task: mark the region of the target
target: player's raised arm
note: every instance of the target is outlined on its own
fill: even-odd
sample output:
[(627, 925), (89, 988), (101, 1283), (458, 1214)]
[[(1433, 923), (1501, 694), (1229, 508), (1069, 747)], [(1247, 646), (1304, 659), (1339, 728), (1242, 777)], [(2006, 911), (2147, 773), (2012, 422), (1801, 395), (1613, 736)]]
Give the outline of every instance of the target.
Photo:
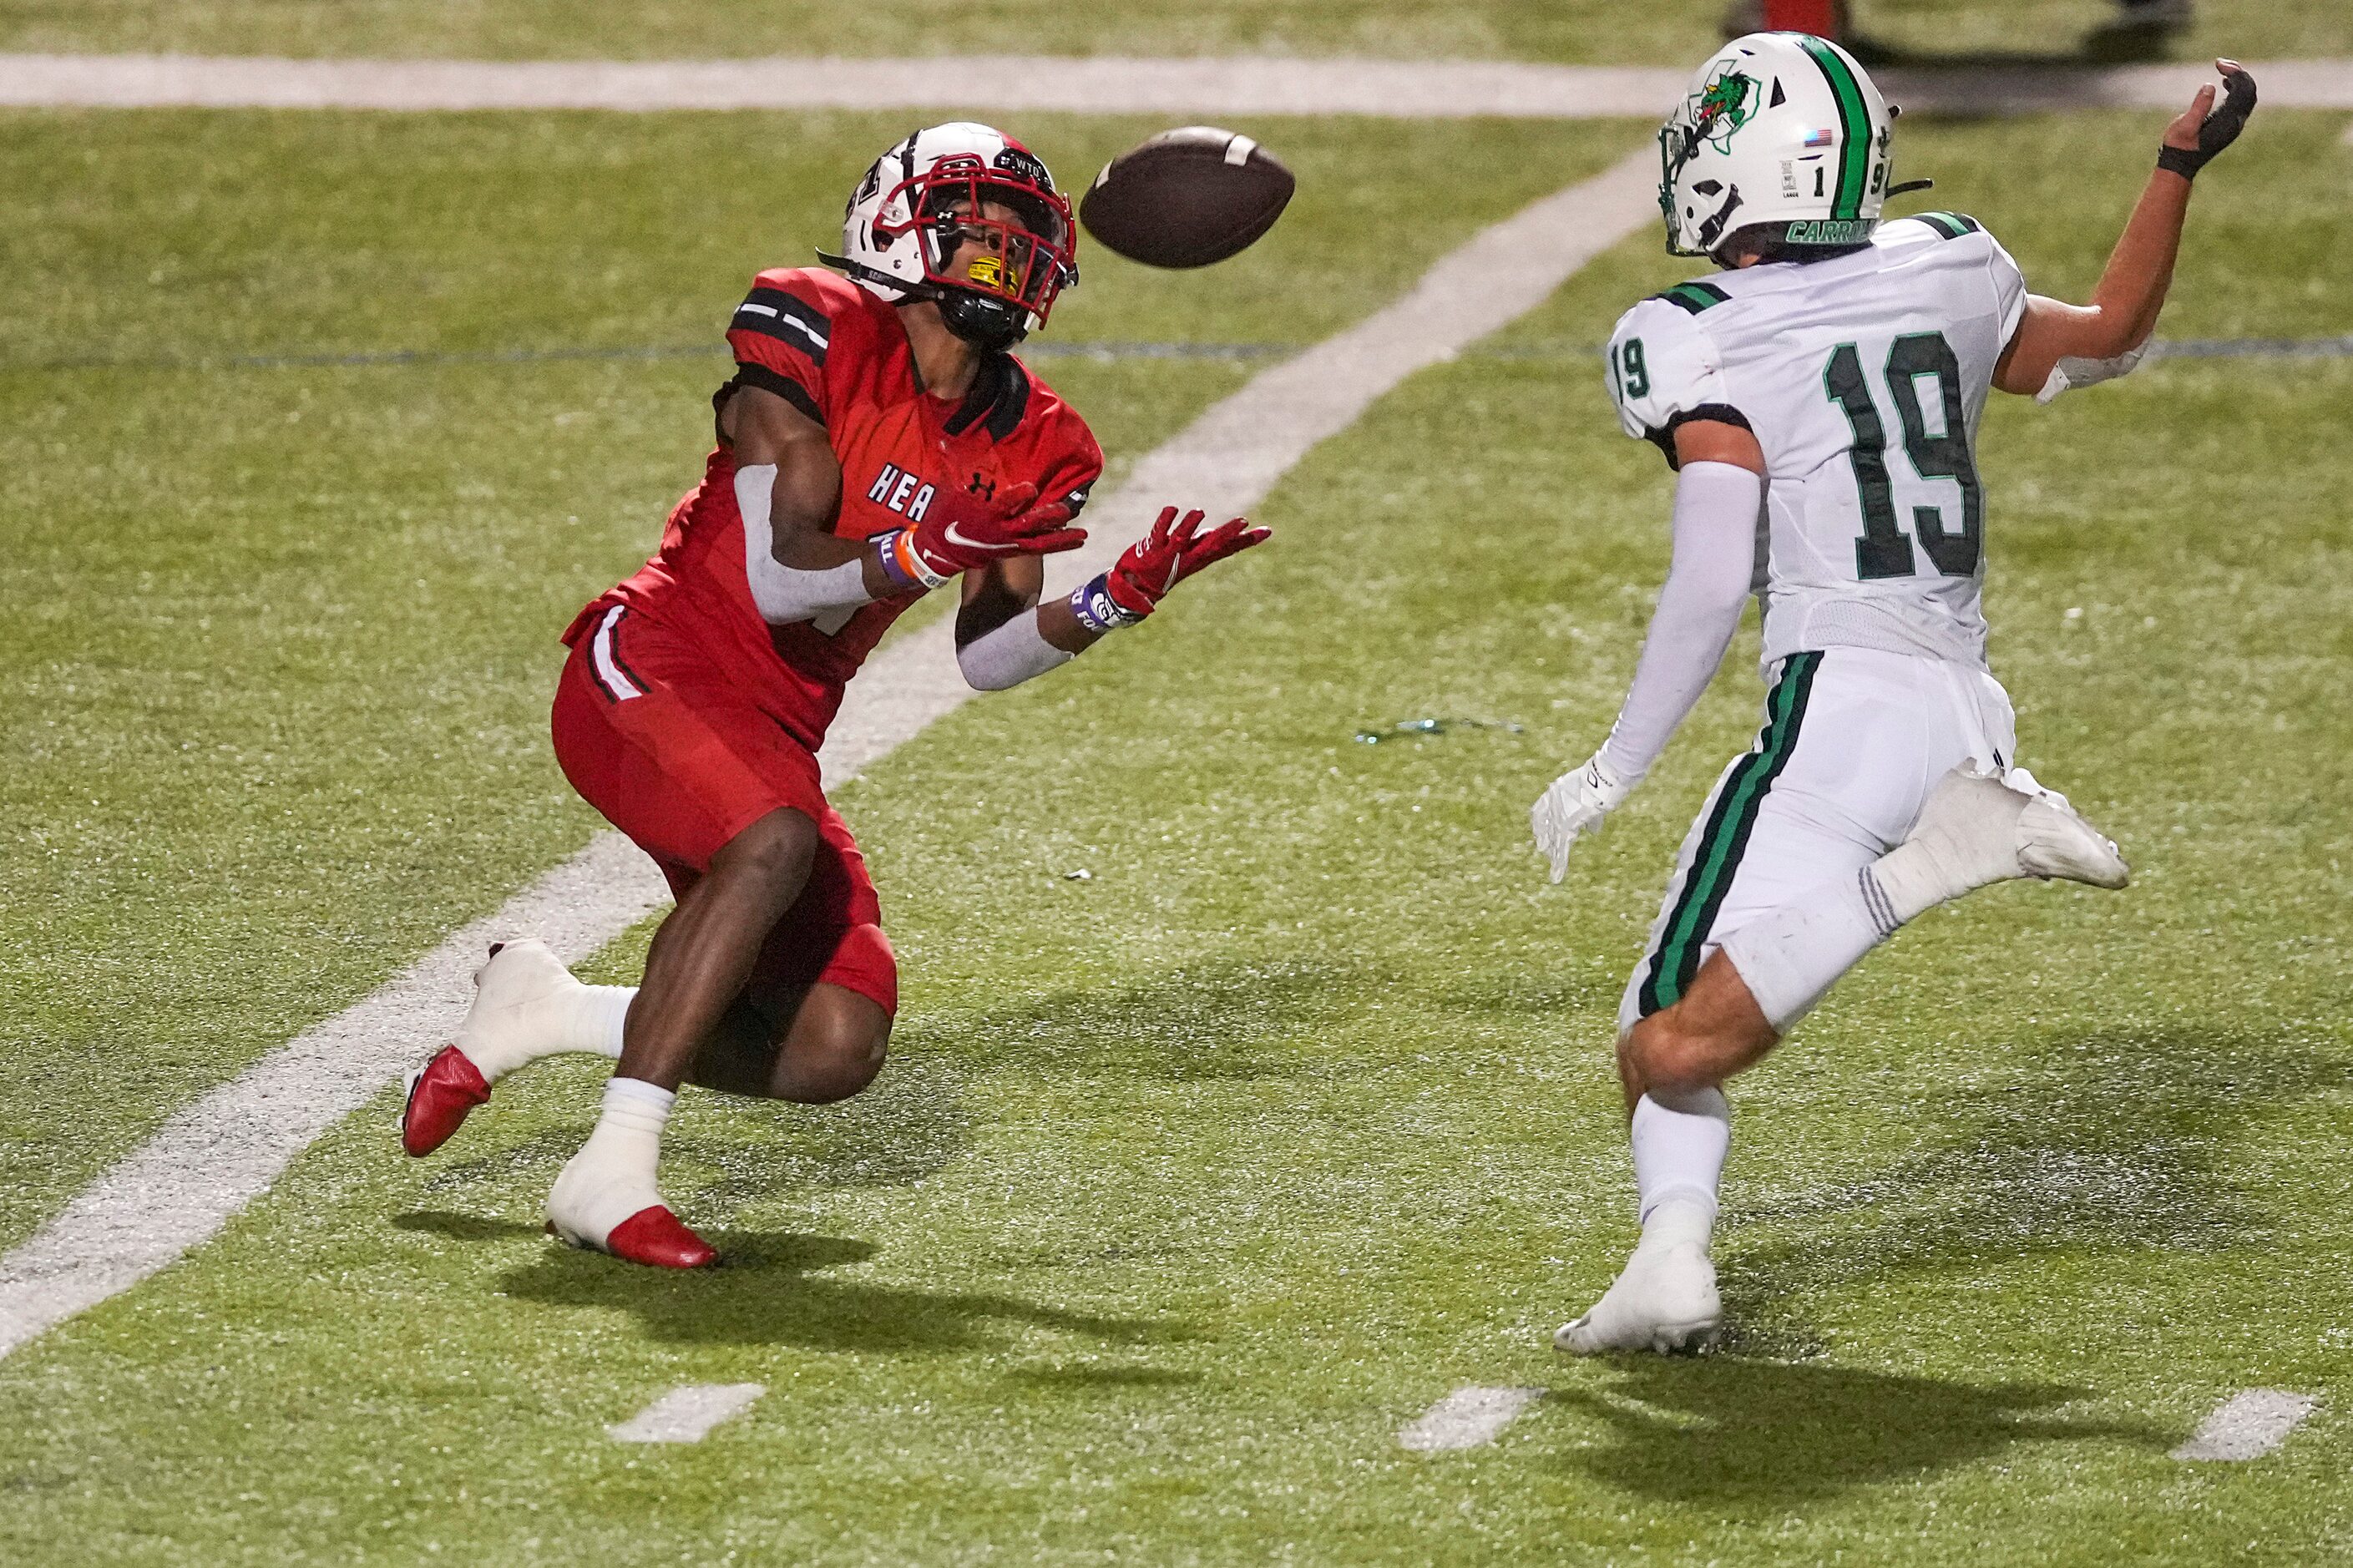
[(1204, 512), (1165, 507), (1145, 536), (1124, 551), (1113, 568), (1064, 596), (1041, 604), (1042, 564), (1032, 561), (1001, 563), (987, 574), (969, 574), (956, 629), (959, 667), (971, 685), (979, 689), (1007, 689), (1066, 662), (1108, 633), (1144, 621), (1178, 582), (1270, 538), (1271, 531), (1237, 517), (1203, 532)]
[(2167, 129), (2157, 164), (2086, 307), (2030, 295), (2022, 320), (1997, 367), (1993, 384), (2003, 391), (2049, 401), (2063, 391), (2126, 374), (2139, 363), (2169, 289), (2194, 178), (2200, 170), (2237, 138), (2255, 107), (2257, 93), (2253, 76), (2234, 61), (2218, 60), (2223, 81), (2219, 107), (2214, 85), (2200, 88), (2190, 108)]

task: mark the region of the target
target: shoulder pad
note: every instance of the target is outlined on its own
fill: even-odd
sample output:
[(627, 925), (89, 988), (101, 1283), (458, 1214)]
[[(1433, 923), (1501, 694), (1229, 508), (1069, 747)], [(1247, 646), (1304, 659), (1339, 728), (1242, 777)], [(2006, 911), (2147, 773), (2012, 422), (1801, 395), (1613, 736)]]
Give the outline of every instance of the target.
[(840, 302), (828, 287), (832, 276), (809, 269), (778, 269), (760, 272), (730, 321), (730, 337), (744, 332), (779, 342), (821, 368), (826, 362)]
[(1700, 409), (1718, 410), (1730, 402), (1723, 379), (1721, 355), (1714, 341), (1696, 318), (1704, 310), (1722, 301), (1703, 294), (1705, 305), (1676, 289), (1637, 304), (1619, 321), (1608, 349), (1607, 381), (1623, 428), (1629, 436), (1656, 440), (1683, 416), (1692, 416)]

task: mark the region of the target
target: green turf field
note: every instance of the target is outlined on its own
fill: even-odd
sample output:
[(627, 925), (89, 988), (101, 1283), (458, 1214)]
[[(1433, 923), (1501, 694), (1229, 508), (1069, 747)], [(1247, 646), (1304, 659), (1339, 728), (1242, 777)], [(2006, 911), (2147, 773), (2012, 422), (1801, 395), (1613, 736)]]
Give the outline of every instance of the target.
[[(1725, 0), (1684, 0), (1633, 7), (1600, 0), (1478, 0), (1440, 6), (1386, 0), (1186, 0), (1179, 5), (1070, 4), (1065, 0), (645, 0), (625, 6), (581, 0), (0, 0), (0, 48), (45, 51), (133, 50), (307, 56), (389, 55), (463, 58), (648, 58), (782, 55), (901, 56), (972, 51), (1088, 54), (1344, 53), (1394, 58), (1506, 58), (1600, 64), (1680, 64), (1702, 58), (1718, 37)], [(1907, 54), (2073, 55), (2116, 16), (2108, 0), (1854, 0), (1858, 27)], [(2201, 0), (2197, 26), (2170, 47), (2182, 59), (2231, 52), (2251, 58), (2353, 54), (2353, 17), (2337, 0)]]
[[(1525, 804), (1607, 727), (1662, 566), (1663, 468), (1616, 431), (1589, 353), (1625, 302), (1682, 275), (1646, 232), (1488, 348), (1416, 379), (1299, 468), (1261, 511), (1282, 535), (1071, 671), (956, 712), (842, 795), (881, 884), (907, 985), (892, 1066), (867, 1096), (822, 1112), (686, 1097), (666, 1182), (734, 1267), (673, 1279), (557, 1250), (536, 1231), (544, 1188), (595, 1113), (590, 1065), (534, 1068), (432, 1162), (398, 1159), (388, 1097), (326, 1138), (214, 1246), (0, 1363), (0, 1560), (151, 1563), (1182, 1562), (2316, 1562), (2353, 1552), (2346, 1353), (2353, 1345), (2353, 1035), (2346, 1022), (2348, 516), (2334, 413), (2353, 393), (2345, 360), (2179, 361), (2042, 411), (2005, 399), (1985, 428), (1997, 667), (2018, 697), (2026, 759), (2123, 839), (2140, 877), (2127, 895), (2010, 887), (1923, 921), (1873, 961), (1779, 1058), (1744, 1082), (1720, 1258), (1739, 1329), (1728, 1353), (1692, 1363), (1566, 1363), (1547, 1335), (1606, 1284), (1633, 1232), (1607, 1034), (1677, 836), (1756, 707), (1744, 649), (1651, 784), (1551, 890), (1525, 841)], [(543, 740), (555, 629), (642, 552), (699, 458), (720, 357), (480, 363), (459, 355), (704, 342), (750, 270), (822, 232), (844, 181), (902, 118), (82, 115), (5, 120), (20, 310), (0, 320), (0, 499), (20, 652), (4, 688), (5, 1240), (17, 1240), (175, 1106), (357, 995), (586, 836)], [(1363, 125), (1270, 129), (1303, 179), (1299, 206), (1260, 251), (1190, 279), (1102, 264), (1054, 327), (1074, 341), (1308, 342), (1381, 303), (1468, 229), (1637, 145), (1647, 127), (1383, 126), (1385, 192), (1359, 180)], [(2353, 241), (2340, 117), (2269, 113), (2203, 190), (2168, 336), (2307, 337), (2353, 332), (2331, 266)], [(2143, 115), (1906, 127), (1906, 166), (2002, 236), (2042, 289), (2089, 286), (2160, 118)], [(1116, 451), (1141, 451), (1250, 373), (1247, 361), (1048, 362)], [(2322, 1394), (2321, 1412), (2271, 1459), (2193, 1468), (2165, 1456), (2221, 1396), (2257, 1384)], [(679, 1383), (740, 1381), (771, 1392), (698, 1447), (624, 1448), (601, 1431)], [(1493, 1449), (1404, 1454), (1397, 1428), (1461, 1384), (1550, 1388)], [(1136, 136), (1133, 121), (1018, 126), (1067, 170)], [(1364, 746), (1357, 730), (1423, 715), (1522, 724)], [(402, 352), (430, 363), (236, 367), (225, 356)], [(751, 147), (757, 181), (703, 184)], [(642, 931), (596, 965), (628, 980)]]
[[(0, 1020), (0, 1237), (13, 1243), (174, 1107), (364, 991), (583, 838), (595, 816), (569, 795), (546, 748), (546, 706), (571, 613), (642, 559), (709, 445), (708, 394), (729, 370), (722, 331), (752, 272), (838, 240), (840, 195), (905, 118), (164, 115), (16, 117), (0, 152), (28, 218), (17, 276), (42, 307), (0, 323), (0, 507), (15, 522), (0, 580), (26, 614), (3, 727), (14, 763), (0, 778), (10, 901), (0, 914), (0, 963), (28, 1005)], [(1345, 125), (1294, 125), (1277, 140), (1308, 185), (1277, 236), (1217, 275), (1154, 273), (1096, 253), (1052, 329), (1064, 341), (1310, 342), (1384, 302), (1461, 234), (1617, 153), (1628, 133), (1453, 124), (1406, 130), (1377, 187), (1341, 178), (1354, 135)], [(1166, 435), (1249, 373), (1239, 361), (1042, 362), (1088, 414), (1116, 465)], [(1147, 126), (1047, 120), (1022, 127), (1065, 169), (1092, 168)], [(396, 350), (445, 356), (424, 364), (238, 366), (229, 355), (383, 354)], [(466, 354), (682, 349), (685, 357), (477, 363)], [(1360, 199), (1399, 216), (1377, 232), (1352, 218)], [(756, 181), (724, 174), (744, 146), (761, 149)]]

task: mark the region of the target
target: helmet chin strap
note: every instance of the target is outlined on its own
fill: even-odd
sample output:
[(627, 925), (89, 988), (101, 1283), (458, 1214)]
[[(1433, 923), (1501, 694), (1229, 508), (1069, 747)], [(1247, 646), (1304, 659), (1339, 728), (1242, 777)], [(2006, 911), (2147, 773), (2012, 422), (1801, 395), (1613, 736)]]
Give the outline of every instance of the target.
[(911, 282), (818, 248), (818, 259), (851, 277), (889, 288), (908, 300), (931, 300), (938, 305), (944, 323), (954, 335), (987, 352), (1004, 353), (1027, 338), (1024, 310), (1008, 302), (927, 282)]
[(888, 273), (818, 247), (815, 252), (820, 261), (855, 279), (887, 288), (911, 298), (927, 297), (923, 284), (913, 284)]
[(954, 289), (941, 288), (934, 294), (944, 325), (957, 337), (992, 353), (1008, 351), (1025, 338), (1028, 331), (1023, 311), (1007, 302)]

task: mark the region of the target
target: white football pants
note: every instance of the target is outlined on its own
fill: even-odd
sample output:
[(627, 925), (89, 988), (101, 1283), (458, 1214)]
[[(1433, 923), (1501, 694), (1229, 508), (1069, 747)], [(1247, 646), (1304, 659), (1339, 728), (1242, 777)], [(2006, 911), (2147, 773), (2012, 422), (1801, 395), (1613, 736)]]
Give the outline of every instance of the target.
[(2015, 720), (2008, 695), (1989, 673), (1972, 666), (1871, 649), (1838, 647), (1793, 654), (1776, 663), (1757, 743), (1726, 767), (1683, 840), (1661, 912), (1620, 1005), (1620, 1031), (1677, 1000), (1724, 938), (1763, 912), (1787, 906), (1833, 877), (1851, 877), (1903, 840), (1915, 822), (1929, 792), (1950, 768), (1968, 761), (2004, 769), (2014, 763)]

